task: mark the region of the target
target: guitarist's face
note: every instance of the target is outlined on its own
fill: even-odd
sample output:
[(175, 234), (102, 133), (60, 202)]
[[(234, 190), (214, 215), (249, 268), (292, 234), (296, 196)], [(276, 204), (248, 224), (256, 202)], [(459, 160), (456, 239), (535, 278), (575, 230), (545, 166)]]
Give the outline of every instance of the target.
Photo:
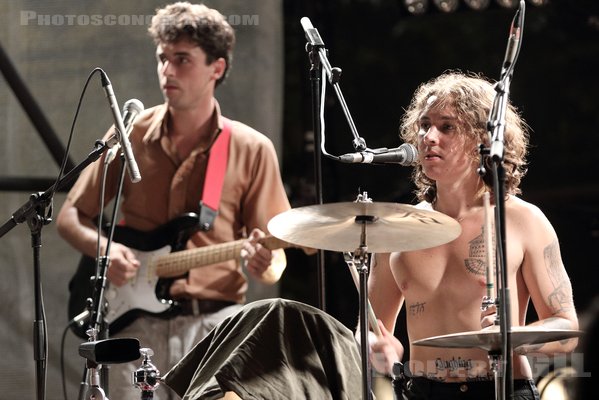
[(187, 110), (197, 108), (212, 99), (216, 81), (224, 74), (226, 63), (224, 59), (220, 58), (209, 63), (205, 53), (199, 46), (184, 37), (176, 42), (158, 44), (156, 52), (158, 77), (163, 94), (170, 107), (179, 110)]

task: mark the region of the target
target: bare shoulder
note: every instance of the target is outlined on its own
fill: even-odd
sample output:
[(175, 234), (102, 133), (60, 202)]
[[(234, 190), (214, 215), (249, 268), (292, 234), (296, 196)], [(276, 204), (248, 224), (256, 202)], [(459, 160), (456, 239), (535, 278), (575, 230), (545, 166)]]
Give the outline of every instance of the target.
[(508, 200), (507, 200), (505, 205), (508, 215), (514, 217), (521, 218), (527, 221), (542, 220), (542, 219), (547, 220), (546, 216), (539, 207), (518, 197), (514, 196), (509, 196)]
[(548, 235), (552, 237), (555, 236), (555, 232), (549, 220), (540, 208), (533, 204), (515, 196), (510, 196), (506, 202), (506, 219), (511, 226), (524, 233), (529, 237), (534, 237), (534, 235)]

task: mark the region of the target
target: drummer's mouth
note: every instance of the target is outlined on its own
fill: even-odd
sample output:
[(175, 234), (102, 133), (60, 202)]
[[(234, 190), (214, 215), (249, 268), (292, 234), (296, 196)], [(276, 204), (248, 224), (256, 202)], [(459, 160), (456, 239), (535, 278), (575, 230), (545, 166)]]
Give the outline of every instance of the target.
[(442, 158), (438, 153), (432, 152), (427, 152), (426, 154), (425, 152), (424, 158), (425, 160), (429, 160), (442, 159)]

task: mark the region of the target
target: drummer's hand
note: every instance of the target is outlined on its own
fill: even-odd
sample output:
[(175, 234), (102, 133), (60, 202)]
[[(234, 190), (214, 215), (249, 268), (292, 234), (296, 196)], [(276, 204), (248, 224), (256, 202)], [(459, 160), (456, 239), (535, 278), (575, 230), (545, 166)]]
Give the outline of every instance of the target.
[(497, 309), (495, 305), (491, 305), (485, 310), (481, 311), (481, 326), (482, 328), (486, 328), (494, 325), (497, 315)]
[[(400, 361), (403, 356), (404, 350), (403, 346), (384, 326), (381, 320), (377, 321), (381, 332), (381, 336), (376, 336), (373, 331), (368, 331), (369, 352), (372, 365), (379, 373), (390, 375), (394, 363)], [(360, 344), (360, 331), (358, 330), (355, 335), (356, 339)]]

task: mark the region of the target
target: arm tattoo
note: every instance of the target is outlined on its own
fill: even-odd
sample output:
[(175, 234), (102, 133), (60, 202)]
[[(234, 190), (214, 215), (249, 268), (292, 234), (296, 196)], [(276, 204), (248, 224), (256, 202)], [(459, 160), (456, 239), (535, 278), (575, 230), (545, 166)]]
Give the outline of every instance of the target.
[(409, 313), (410, 315), (415, 317), (419, 316), (423, 314), (425, 310), (424, 308), (425, 302), (416, 302), (409, 306)]
[(469, 257), (464, 260), (464, 263), (467, 271), (475, 275), (486, 276), (486, 253), (483, 234), (481, 234), (469, 242)]
[(557, 313), (572, 309), (573, 305), (572, 293), (568, 277), (562, 265), (560, 260), (558, 242), (554, 241), (544, 249), (544, 260), (548, 275), (554, 288), (554, 289), (548, 296), (548, 301), (553, 312)]
[(554, 241), (544, 249), (544, 259), (546, 268), (548, 272), (548, 275), (551, 280), (554, 287), (559, 287), (567, 278), (564, 272), (560, 267), (560, 259), (557, 241)]

